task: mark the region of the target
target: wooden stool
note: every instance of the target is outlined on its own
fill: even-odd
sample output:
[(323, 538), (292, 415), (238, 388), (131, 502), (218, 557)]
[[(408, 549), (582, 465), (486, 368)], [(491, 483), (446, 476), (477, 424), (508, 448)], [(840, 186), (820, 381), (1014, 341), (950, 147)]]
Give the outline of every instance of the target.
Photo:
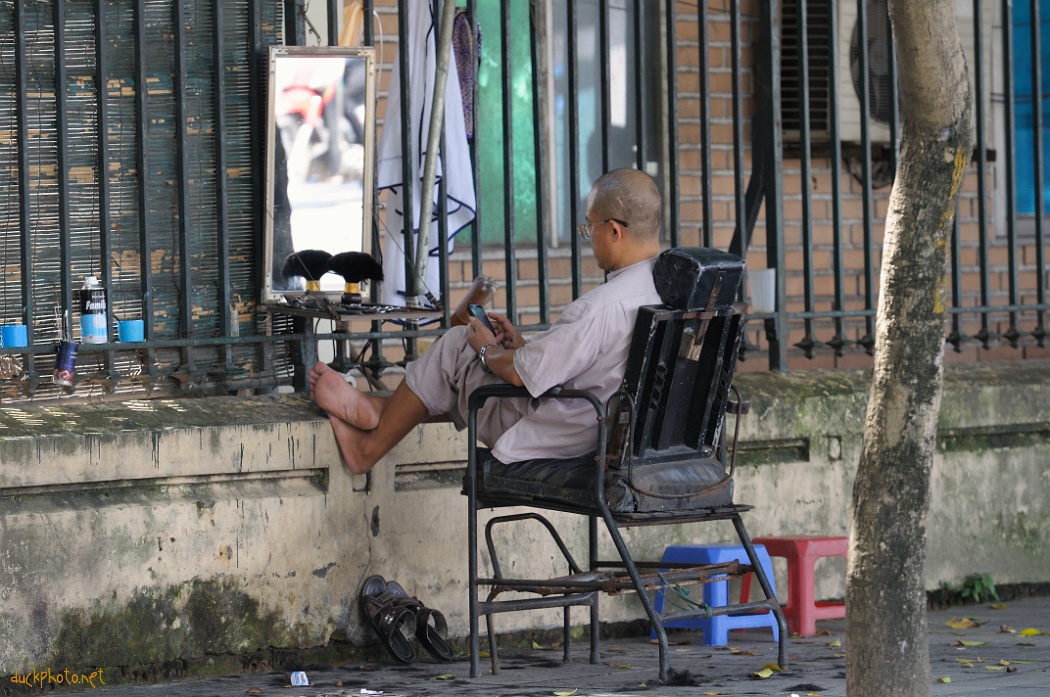
[[(758, 627), (771, 627), (774, 642), (779, 639), (779, 628), (776, 616), (770, 611), (762, 613), (749, 613), (726, 615), (717, 615), (713, 617), (668, 621), (663, 624), (667, 628), (699, 629), (703, 631), (705, 646), (728, 646), (728, 630)], [(746, 551), (742, 545), (683, 545), (666, 547), (662, 558), (664, 562), (697, 564), (701, 565), (716, 564), (738, 561), (745, 564), (749, 563)], [(703, 602), (712, 607), (729, 605), (729, 581), (726, 579), (703, 584)], [(768, 553), (760, 544), (754, 544), (755, 553), (775, 593), (772, 564)], [(656, 612), (663, 612), (667, 589), (657, 592), (654, 604)], [(749, 584), (752, 573), (747, 573), (742, 576)]]
[[(845, 537), (762, 537), (753, 539), (754, 545), (763, 545), (771, 557), (784, 557), (787, 561), (787, 577), (788, 581), (787, 602), (782, 608), (791, 632), (800, 636), (809, 636), (816, 633), (815, 620), (844, 618), (846, 612), (845, 603), (816, 601), (815, 596), (814, 570), (817, 559), (836, 556), (846, 558), (849, 540)], [(741, 603), (748, 600), (750, 588), (750, 575), (743, 577), (741, 588)]]

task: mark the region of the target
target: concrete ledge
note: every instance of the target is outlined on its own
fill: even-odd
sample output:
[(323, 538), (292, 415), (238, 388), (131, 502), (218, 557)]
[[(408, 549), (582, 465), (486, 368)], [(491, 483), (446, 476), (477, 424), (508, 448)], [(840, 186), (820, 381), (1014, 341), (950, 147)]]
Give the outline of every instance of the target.
[[(50, 666), (136, 666), (276, 649), (327, 646), (336, 637), (357, 645), (374, 642), (358, 615), (356, 595), (365, 576), (376, 574), (395, 580), (447, 616), (454, 637), (466, 633), (466, 501), (459, 493), (466, 442), (450, 425), (429, 424), (416, 430), (367, 477), (351, 476), (342, 464), (326, 418), (301, 395), (0, 408), (0, 674)], [(1050, 362), (1035, 361), (949, 368), (946, 377), (928, 520), (927, 587), (959, 582), (972, 572), (990, 572), (998, 584), (1050, 582), (1046, 544), (1050, 529)], [(741, 374), (736, 381), (753, 408), (741, 423), (743, 440), (738, 457), (737, 501), (756, 506), (744, 519), (751, 535), (847, 534), (853, 472), (860, 450), (869, 376), (864, 370), (778, 374)], [(554, 546), (535, 530), (510, 525), (496, 536), (504, 568), (528, 576), (563, 573)], [(725, 542), (734, 536), (729, 526), (714, 525), (631, 530), (634, 544), (657, 558), (666, 545)], [(499, 632), (558, 626), (561, 612), (500, 615)], [(551, 516), (574, 553), (583, 558), (587, 526), (572, 515)], [(641, 615), (635, 599), (629, 597), (602, 599), (604, 621), (632, 621)], [(842, 597), (842, 569), (818, 569), (818, 595)]]

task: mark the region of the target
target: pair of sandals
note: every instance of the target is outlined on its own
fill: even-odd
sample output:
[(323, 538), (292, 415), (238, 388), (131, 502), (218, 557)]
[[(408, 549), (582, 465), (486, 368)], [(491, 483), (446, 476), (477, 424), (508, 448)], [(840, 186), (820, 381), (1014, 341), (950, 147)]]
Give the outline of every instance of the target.
[(407, 664), (414, 662), (418, 654), (410, 638), (414, 636), (428, 653), (439, 661), (451, 661), (456, 659), (455, 651), (447, 641), (447, 623), (442, 613), (426, 607), (416, 598), (408, 595), (404, 588), (395, 581), (386, 582), (381, 576), (375, 575), (366, 579), (360, 592), (360, 602), (362, 611), (392, 657), (399, 662)]

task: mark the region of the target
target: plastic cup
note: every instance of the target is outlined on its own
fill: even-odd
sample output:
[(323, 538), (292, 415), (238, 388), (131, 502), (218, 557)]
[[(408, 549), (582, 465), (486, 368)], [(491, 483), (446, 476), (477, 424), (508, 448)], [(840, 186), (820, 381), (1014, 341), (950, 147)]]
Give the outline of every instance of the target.
[(13, 325), (6, 325), (0, 328), (0, 337), (3, 347), (8, 348), (25, 347), (28, 345), (27, 332), (27, 327), (23, 324), (15, 324)]
[(140, 319), (138, 320), (121, 320), (117, 322), (118, 340), (122, 343), (132, 343), (144, 341), (144, 321)]
[(751, 308), (754, 313), (770, 313), (775, 312), (776, 278), (776, 268), (748, 270), (748, 279), (750, 287)]

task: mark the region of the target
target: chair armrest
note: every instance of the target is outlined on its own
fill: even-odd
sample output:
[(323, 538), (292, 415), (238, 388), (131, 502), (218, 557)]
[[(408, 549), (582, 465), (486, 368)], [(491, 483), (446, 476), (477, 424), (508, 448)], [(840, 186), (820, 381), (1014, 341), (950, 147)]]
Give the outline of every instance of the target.
[[(481, 408), (488, 399), (493, 398), (501, 399), (518, 397), (533, 398), (526, 388), (503, 383), (496, 383), (476, 388), (471, 394), (468, 401), (468, 407), (471, 412), (476, 411)], [(540, 395), (537, 399), (555, 398), (560, 399), (585, 399), (590, 402), (600, 420), (604, 417), (605, 411), (604, 406), (598, 398), (590, 392), (582, 390), (574, 390), (566, 389), (560, 386), (555, 386)]]

